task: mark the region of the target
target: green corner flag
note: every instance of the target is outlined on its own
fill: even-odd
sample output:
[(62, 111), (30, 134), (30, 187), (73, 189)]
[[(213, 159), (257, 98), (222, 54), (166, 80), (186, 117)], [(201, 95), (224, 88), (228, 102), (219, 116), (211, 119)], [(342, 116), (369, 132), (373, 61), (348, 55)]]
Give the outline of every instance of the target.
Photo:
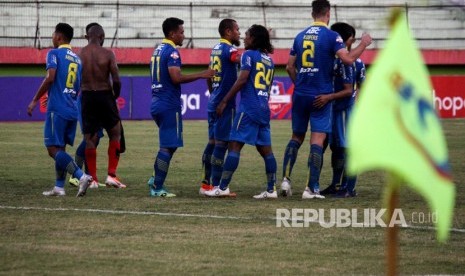
[(399, 176), (402, 181), (422, 195), (429, 204), (431, 210), (437, 214), (437, 237), (439, 241), (445, 241), (448, 237), (449, 231), (452, 221), (455, 196), (455, 187), (452, 180), (449, 164), (447, 147), (442, 131), (441, 124), (433, 104), (433, 94), (428, 73), (414, 39), (412, 37), (404, 14), (400, 13), (396, 18), (389, 37), (369, 71), (348, 127), (348, 174), (357, 174), (372, 169), (383, 169)]

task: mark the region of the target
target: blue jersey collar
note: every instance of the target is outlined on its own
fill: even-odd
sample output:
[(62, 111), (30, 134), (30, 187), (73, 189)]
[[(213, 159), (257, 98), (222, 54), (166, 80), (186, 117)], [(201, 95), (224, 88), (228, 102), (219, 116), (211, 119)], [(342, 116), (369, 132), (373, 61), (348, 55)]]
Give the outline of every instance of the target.
[(226, 39), (221, 38), (220, 41), (220, 43), (224, 43), (230, 45), (232, 45), (232, 43)]
[(321, 26), (328, 27), (326, 23), (319, 21), (315, 21), (317, 22), (313, 22), (312, 26)]
[(66, 48), (71, 49), (71, 45), (69, 44), (63, 44), (57, 47), (60, 48)]
[(175, 48), (176, 48), (176, 47), (175, 43), (171, 40), (165, 38), (165, 39), (162, 40), (162, 44), (163, 43), (169, 44)]

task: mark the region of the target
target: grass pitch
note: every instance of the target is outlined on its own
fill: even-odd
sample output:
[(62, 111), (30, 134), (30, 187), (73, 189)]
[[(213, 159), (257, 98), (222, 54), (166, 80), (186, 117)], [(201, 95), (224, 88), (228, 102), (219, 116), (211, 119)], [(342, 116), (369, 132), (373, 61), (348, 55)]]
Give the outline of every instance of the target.
[[(121, 156), (119, 175), (129, 187), (124, 190), (107, 189), (89, 190), (85, 198), (75, 198), (77, 189), (66, 185), (67, 197), (45, 198), (41, 193), (54, 185), (53, 161), (48, 157), (42, 142), (42, 122), (28, 123), (0, 123), (0, 275), (129, 275), (194, 274), (255, 275), (260, 274), (314, 274), (335, 275), (358, 274), (384, 274), (385, 228), (323, 228), (318, 223), (301, 228), (278, 228), (274, 219), (277, 208), (348, 209), (382, 208), (381, 197), (385, 180), (383, 172), (371, 172), (360, 175), (357, 187), (359, 197), (348, 199), (328, 199), (317, 201), (302, 201), (300, 197), (304, 187), (307, 173), (306, 165), (309, 150), (308, 139), (301, 149), (293, 174), (294, 197), (270, 201), (256, 201), (251, 197), (265, 188), (264, 163), (253, 147), (245, 146), (241, 154), (240, 165), (231, 183), (231, 190), (238, 194), (237, 199), (207, 199), (198, 195), (199, 182), (201, 175), (201, 157), (206, 141), (206, 121), (185, 121), (184, 128), (185, 147), (178, 150), (172, 161), (166, 185), (178, 197), (167, 199), (149, 197), (146, 181), (152, 172), (154, 157), (158, 147), (156, 126), (150, 121), (125, 121), (125, 129), (128, 151)], [(399, 272), (403, 274), (465, 274), (465, 250), (465, 159), (464, 120), (444, 120), (444, 126), (457, 193), (455, 215), (449, 241), (440, 245), (435, 239), (435, 231), (424, 227), (433, 226), (427, 204), (421, 197), (405, 187), (401, 191), (400, 206), (408, 223), (414, 227), (400, 229)], [(272, 121), (272, 135), (274, 152), (278, 162), (278, 179), (280, 178), (283, 152), (290, 135), (290, 121)], [(98, 152), (98, 174), (101, 181), (105, 179), (107, 140), (106, 136), (100, 144)], [(330, 158), (329, 151), (325, 156), (320, 186), (325, 187), (331, 179)], [(67, 152), (74, 153), (75, 148), (69, 147)], [(76, 146), (81, 138), (78, 134)], [(407, 157), (399, 156), (400, 161)]]

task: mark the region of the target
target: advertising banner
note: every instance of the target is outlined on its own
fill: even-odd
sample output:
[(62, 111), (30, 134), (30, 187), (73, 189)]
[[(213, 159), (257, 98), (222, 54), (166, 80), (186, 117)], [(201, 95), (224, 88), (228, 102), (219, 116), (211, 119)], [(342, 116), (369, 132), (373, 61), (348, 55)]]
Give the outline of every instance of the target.
[[(45, 108), (39, 106), (34, 110), (32, 118), (27, 115), (27, 107), (42, 81), (44, 77), (0, 77), (0, 121), (21, 121), (44, 120)], [(150, 78), (137, 76), (121, 77), (122, 85), (121, 97), (117, 101), (122, 119), (144, 120), (151, 119), (150, 111), (151, 99)], [(435, 99), (435, 104), (441, 118), (465, 118), (465, 76), (432, 76)], [(205, 80), (199, 80), (194, 82), (182, 85), (182, 114), (184, 119), (207, 119), (207, 106), (209, 94)], [(270, 106), (272, 119), (289, 119), (291, 115), (291, 104), (294, 85), (288, 77), (275, 77), (270, 94)]]

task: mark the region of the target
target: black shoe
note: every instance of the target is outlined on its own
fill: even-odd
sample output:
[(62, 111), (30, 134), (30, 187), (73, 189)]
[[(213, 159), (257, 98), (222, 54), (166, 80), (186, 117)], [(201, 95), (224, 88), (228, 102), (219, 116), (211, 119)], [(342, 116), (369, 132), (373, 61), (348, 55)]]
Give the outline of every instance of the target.
[(335, 186), (336, 185), (331, 185), (329, 186), (323, 190), (321, 191), (320, 192), (321, 195), (335, 195), (338, 191)]
[(356, 190), (349, 191), (346, 189), (344, 189), (339, 191), (333, 196), (336, 198), (341, 198), (356, 197), (357, 195), (357, 194)]

